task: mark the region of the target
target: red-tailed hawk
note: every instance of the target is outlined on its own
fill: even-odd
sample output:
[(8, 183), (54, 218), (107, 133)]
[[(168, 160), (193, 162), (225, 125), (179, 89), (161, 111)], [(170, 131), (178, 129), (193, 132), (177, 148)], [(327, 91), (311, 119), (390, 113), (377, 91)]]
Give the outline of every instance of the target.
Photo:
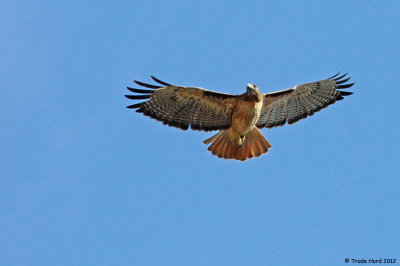
[(351, 87), (354, 83), (346, 83), (351, 77), (345, 78), (347, 74), (337, 77), (339, 73), (329, 78), (316, 82), (299, 85), (289, 89), (265, 94), (261, 94), (257, 86), (253, 84), (248, 84), (246, 92), (240, 95), (233, 95), (211, 91), (195, 87), (186, 87), (171, 85), (152, 76), (152, 80), (162, 85), (152, 85), (137, 81), (134, 83), (150, 89), (127, 88), (136, 95), (125, 95), (128, 99), (141, 100), (149, 99), (147, 101), (128, 106), (140, 113), (163, 122), (164, 124), (185, 130), (189, 129), (207, 131), (220, 130), (217, 134), (204, 141), (205, 144), (211, 144), (208, 149), (220, 158), (242, 160), (266, 153), (271, 146), (261, 133), (259, 129), (264, 127), (271, 128), (284, 125), (287, 121), (290, 125), (336, 102), (353, 93), (341, 90)]

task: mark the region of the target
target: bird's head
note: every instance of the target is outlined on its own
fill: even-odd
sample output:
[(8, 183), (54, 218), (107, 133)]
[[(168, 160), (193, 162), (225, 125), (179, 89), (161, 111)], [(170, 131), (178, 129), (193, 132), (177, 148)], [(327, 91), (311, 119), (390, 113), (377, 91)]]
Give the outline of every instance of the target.
[(260, 98), (260, 94), (259, 89), (256, 85), (252, 84), (247, 84), (247, 93), (246, 93), (248, 97), (252, 100), (256, 100)]

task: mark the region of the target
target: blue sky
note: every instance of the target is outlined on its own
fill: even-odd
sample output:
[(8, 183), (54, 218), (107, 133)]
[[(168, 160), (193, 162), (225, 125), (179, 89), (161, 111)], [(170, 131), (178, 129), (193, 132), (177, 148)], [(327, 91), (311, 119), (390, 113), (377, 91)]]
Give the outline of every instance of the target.
[[(134, 1), (7, 1), (0, 2), (0, 75), (2, 96), (0, 102), (0, 265), (345, 265), (344, 258), (400, 258), (399, 157), (399, 123), (398, 106), (400, 53), (399, 49), (400, 5), (397, 1)], [(351, 89), (355, 94), (294, 125), (261, 130), (273, 147), (267, 155), (244, 162), (216, 159), (201, 141), (214, 134), (170, 128), (125, 108), (131, 102), (123, 96), (134, 79), (149, 83), (151, 74), (173, 84), (195, 86), (235, 94), (243, 93), (247, 82), (257, 84), (264, 93), (330, 77), (338, 71), (349, 71), (355, 84)]]

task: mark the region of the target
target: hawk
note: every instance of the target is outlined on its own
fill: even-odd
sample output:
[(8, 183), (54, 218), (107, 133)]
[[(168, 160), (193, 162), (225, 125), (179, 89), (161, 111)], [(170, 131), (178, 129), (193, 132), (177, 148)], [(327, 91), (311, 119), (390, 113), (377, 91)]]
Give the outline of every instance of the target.
[(234, 159), (243, 161), (266, 153), (271, 146), (259, 130), (264, 127), (271, 128), (287, 124), (292, 124), (344, 98), (353, 93), (342, 90), (354, 86), (354, 83), (347, 83), (351, 77), (345, 78), (347, 73), (338, 77), (339, 73), (329, 78), (311, 83), (298, 85), (288, 89), (270, 93), (262, 94), (257, 86), (253, 84), (247, 84), (246, 92), (239, 95), (234, 95), (211, 91), (196, 87), (187, 87), (172, 85), (162, 81), (152, 76), (152, 79), (161, 85), (152, 85), (138, 81), (134, 83), (148, 89), (127, 88), (135, 95), (124, 95), (129, 99), (146, 101), (127, 106), (127, 108), (134, 109), (138, 112), (160, 121), (164, 124), (186, 130), (190, 127), (194, 130), (211, 131), (220, 130), (217, 134), (204, 141), (206, 145), (213, 143), (207, 148), (212, 154), (225, 159)]

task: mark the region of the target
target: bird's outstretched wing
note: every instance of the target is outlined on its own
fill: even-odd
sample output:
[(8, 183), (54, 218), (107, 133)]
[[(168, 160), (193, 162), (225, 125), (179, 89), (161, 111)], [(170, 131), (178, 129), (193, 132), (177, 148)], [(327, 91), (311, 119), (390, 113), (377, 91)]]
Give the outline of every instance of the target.
[(231, 114), (238, 96), (210, 91), (200, 88), (175, 86), (162, 81), (152, 76), (152, 79), (162, 85), (152, 85), (137, 81), (133, 81), (137, 84), (148, 89), (138, 89), (127, 87), (135, 95), (125, 95), (127, 98), (136, 100), (149, 99), (147, 101), (127, 106), (127, 108), (137, 109), (136, 112), (142, 113), (160, 121), (168, 125), (186, 130), (190, 127), (195, 130), (201, 130), (208, 131), (225, 129), (231, 127)]
[(257, 127), (261, 128), (265, 127), (270, 128), (284, 125), (285, 123), (292, 124), (302, 119), (312, 115), (322, 109), (335, 102), (343, 99), (343, 96), (347, 96), (352, 94), (352, 92), (340, 91), (354, 85), (354, 83), (346, 83), (351, 77), (345, 78), (347, 74), (337, 77), (339, 73), (325, 80), (299, 85), (289, 89), (271, 93), (264, 94), (263, 105), (262, 111), (257, 123)]

